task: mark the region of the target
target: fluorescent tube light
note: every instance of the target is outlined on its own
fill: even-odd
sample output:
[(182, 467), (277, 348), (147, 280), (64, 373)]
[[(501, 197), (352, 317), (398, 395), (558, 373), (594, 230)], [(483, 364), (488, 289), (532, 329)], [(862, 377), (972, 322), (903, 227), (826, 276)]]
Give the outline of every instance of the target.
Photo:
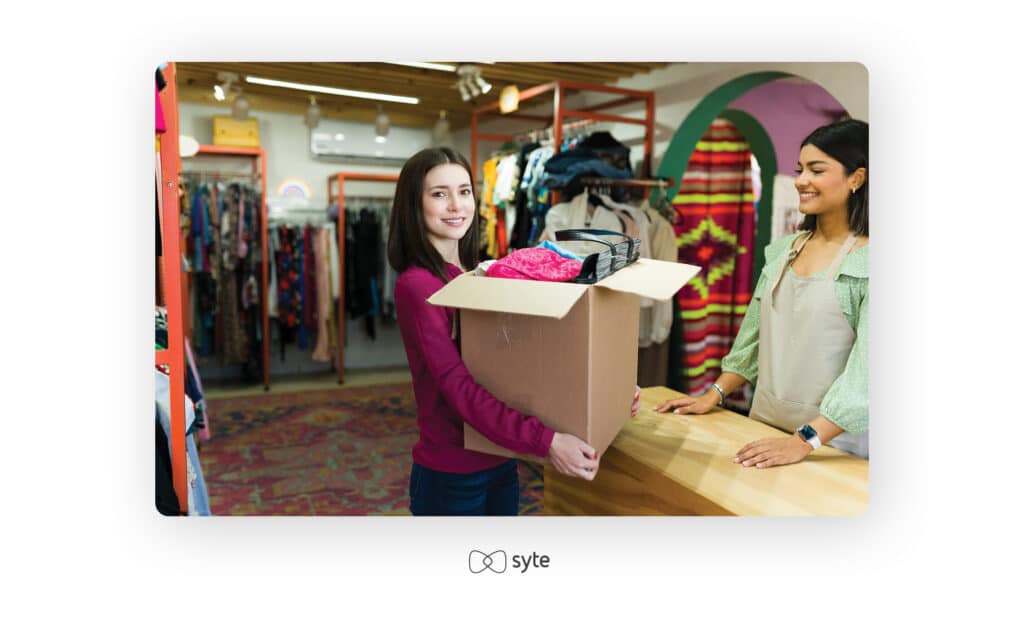
[(419, 98), (343, 89), (268, 79), (246, 76), (245, 80), (249, 83), (270, 86), (342, 96), (409, 104), (419, 104)]
[(450, 72), (456, 72), (456, 67), (451, 65), (423, 62), (391, 62), (390, 64), (426, 69)]

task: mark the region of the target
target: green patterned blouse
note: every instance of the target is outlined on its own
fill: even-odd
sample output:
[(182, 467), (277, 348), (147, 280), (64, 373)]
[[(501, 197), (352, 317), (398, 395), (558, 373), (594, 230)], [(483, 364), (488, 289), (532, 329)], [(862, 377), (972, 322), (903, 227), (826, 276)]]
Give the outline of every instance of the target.
[[(842, 374), (835, 380), (823, 399), (820, 409), (820, 414), (847, 432), (858, 433), (867, 431), (869, 422), (868, 397), (869, 278), (868, 267), (868, 245), (849, 253), (841, 264), (835, 282), (836, 293), (841, 309), (857, 336)], [(731, 350), (722, 361), (722, 370), (737, 374), (754, 384), (758, 376), (758, 357), (761, 298), (764, 290), (774, 279), (782, 268), (798, 232), (770, 244), (765, 249), (766, 261), (757, 283), (754, 294)]]

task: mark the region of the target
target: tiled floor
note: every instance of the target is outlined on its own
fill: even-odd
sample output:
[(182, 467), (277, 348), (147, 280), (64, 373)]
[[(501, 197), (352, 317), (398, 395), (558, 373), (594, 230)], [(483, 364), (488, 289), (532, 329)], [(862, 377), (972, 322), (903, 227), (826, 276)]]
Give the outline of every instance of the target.
[[(204, 384), (204, 396), (209, 399), (227, 398), (268, 393), (285, 393), (312, 390), (325, 390), (339, 387), (336, 372), (312, 376), (272, 379), (269, 390), (264, 392), (262, 384), (247, 385), (239, 384)], [(344, 387), (390, 384), (412, 381), (408, 367), (398, 369), (346, 370)]]

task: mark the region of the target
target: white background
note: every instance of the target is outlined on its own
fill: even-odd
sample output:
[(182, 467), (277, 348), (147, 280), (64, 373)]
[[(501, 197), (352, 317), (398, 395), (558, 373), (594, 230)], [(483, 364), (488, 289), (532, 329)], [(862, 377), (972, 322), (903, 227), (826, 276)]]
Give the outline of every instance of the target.
[[(982, 0), (962, 14), (933, 17), (896, 3), (732, 3), (732, 18), (636, 1), (604, 9), (524, 0), (492, 17), (478, 3), (367, 6), (188, 2), (107, 9), (93, 2), (62, 10), (33, 5), (5, 14), (0, 129), (6, 210), (2, 247), (4, 302), (0, 312), (4, 366), (3, 507), (1, 606), (11, 622), (66, 622), (94, 617), (109, 622), (385, 622), (422, 620), (639, 622), (704, 618), (757, 623), (821, 619), (839, 623), (904, 618), (987, 623), (1018, 613), (1020, 538), (1019, 402), (1020, 188), (1015, 59), (1021, 58), (1019, 23)], [(860, 61), (870, 72), (872, 183), (872, 467), (870, 511), (848, 519), (658, 519), (161, 518), (152, 505), (152, 245), (152, 68), (167, 60), (356, 60), (384, 59), (811, 61)], [(473, 549), (548, 554), (551, 568), (524, 574), (469, 574), (466, 560)]]

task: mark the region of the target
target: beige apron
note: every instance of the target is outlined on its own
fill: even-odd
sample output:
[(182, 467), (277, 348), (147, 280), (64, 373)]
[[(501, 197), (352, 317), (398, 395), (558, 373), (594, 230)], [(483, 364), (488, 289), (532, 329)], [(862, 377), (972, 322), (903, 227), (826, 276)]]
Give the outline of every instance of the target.
[[(750, 413), (751, 417), (791, 433), (820, 414), (819, 407), (827, 391), (843, 371), (856, 336), (840, 307), (835, 291), (834, 280), (839, 267), (856, 242), (856, 235), (850, 235), (824, 275), (801, 277), (791, 270), (791, 265), (813, 233), (791, 252), (773, 283), (762, 298), (759, 351), (759, 374)], [(843, 433), (833, 439), (829, 445), (864, 458), (868, 458), (868, 431), (860, 434)]]

